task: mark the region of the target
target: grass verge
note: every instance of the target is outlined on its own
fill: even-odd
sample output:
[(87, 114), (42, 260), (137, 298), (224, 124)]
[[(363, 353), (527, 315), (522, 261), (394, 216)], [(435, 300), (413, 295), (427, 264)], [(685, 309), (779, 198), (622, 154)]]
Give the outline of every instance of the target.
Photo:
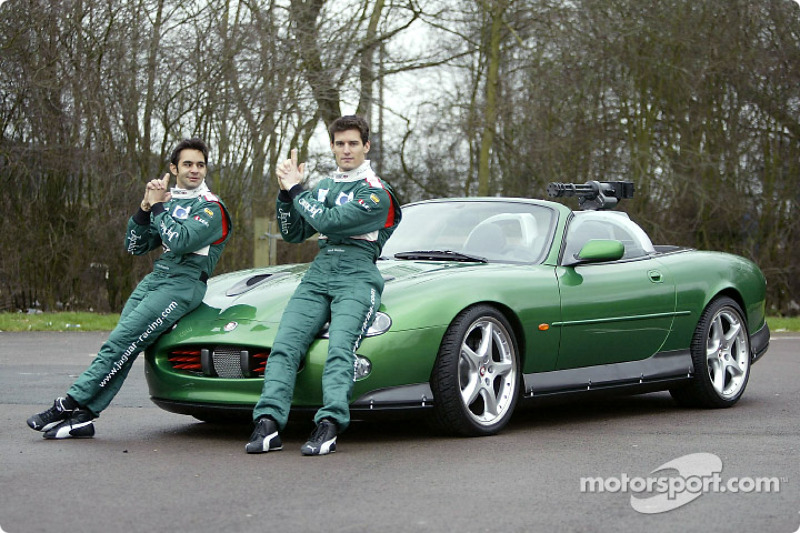
[[(4, 312), (0, 314), (0, 331), (16, 332), (25, 331), (109, 331), (115, 327), (119, 318), (119, 314), (105, 314), (80, 312), (36, 313), (38, 314)], [(775, 333), (782, 332), (800, 332), (800, 317), (769, 317), (768, 322), (771, 332)]]
[(119, 319), (119, 314), (107, 314), (84, 312), (23, 313), (3, 312), (0, 315), (0, 331), (9, 332), (34, 331), (109, 331), (115, 327)]

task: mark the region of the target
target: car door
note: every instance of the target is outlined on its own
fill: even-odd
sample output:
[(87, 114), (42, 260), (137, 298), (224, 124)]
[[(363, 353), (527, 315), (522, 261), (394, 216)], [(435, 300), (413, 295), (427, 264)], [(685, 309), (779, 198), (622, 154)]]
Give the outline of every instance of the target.
[[(563, 369), (644, 359), (656, 353), (663, 344), (671, 328), (675, 309), (675, 283), (668, 270), (653, 257), (654, 250), (645, 233), (622, 213), (612, 212), (593, 212), (583, 219), (577, 216), (567, 232), (561, 264), (556, 270), (561, 300), (561, 338), (557, 367)], [(626, 249), (621, 260), (568, 266), (577, 251), (589, 240), (598, 238), (620, 240)]]

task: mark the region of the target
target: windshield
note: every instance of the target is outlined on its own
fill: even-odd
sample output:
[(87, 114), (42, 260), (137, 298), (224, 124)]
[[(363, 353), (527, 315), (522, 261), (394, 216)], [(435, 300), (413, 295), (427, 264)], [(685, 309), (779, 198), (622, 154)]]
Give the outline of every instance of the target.
[[(444, 201), (403, 206), (403, 220), (383, 248), (382, 258), (444, 260), (471, 260), (497, 262), (534, 263), (542, 261), (545, 255), (545, 245), (549, 242), (556, 214), (548, 207), (520, 202), (472, 201)], [(436, 255), (430, 252), (449, 252)], [(424, 254), (409, 252), (429, 252)]]

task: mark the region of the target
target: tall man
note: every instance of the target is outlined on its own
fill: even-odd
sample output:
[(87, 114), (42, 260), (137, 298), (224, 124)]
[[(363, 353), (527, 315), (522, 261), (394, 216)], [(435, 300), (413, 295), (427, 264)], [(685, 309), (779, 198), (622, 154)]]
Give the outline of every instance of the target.
[(247, 453), (260, 453), (283, 449), (279, 433), (287, 423), (298, 368), (310, 345), (325, 323), (329, 322), (329, 348), (322, 379), (323, 405), (315, 415), (315, 429), (301, 451), (305, 455), (323, 455), (335, 451), (337, 435), (347, 427), (350, 420), (349, 407), (355, 376), (355, 353), (380, 304), (384, 281), (375, 264), (383, 246), (401, 219), (400, 206), (392, 190), (374, 174), (366, 157), (370, 148), (368, 123), (360, 116), (344, 116), (334, 121), (329, 128), (331, 147), (339, 170), (331, 177), (322, 179), (311, 192), (302, 187), (305, 163), (298, 166), (296, 149), (277, 169), (280, 190), (277, 201), (277, 216), (282, 237), (288, 242), (299, 243), (319, 232), (319, 252), (286, 307), (267, 363), (262, 394), (254, 410), (256, 426), (246, 447)]
[(155, 262), (153, 271), (142, 279), (125, 304), (118, 323), (87, 370), (70, 387), (66, 395), (55, 400), (52, 407), (29, 418), (27, 422), (32, 429), (44, 432), (45, 439), (60, 439), (74, 437), (92, 437), (95, 432), (93, 421), (109, 404), (122, 385), (136, 357), (183, 316), (200, 305), (206, 291), (206, 282), (218, 261), (231, 232), (231, 220), (221, 200), (211, 193), (205, 182), (207, 171), (208, 147), (201, 139), (188, 139), (179, 143), (171, 155), (169, 171), (176, 177), (176, 187), (169, 189), (169, 173), (148, 183), (139, 209), (128, 221), (125, 245), (130, 254), (141, 255), (162, 246), (163, 252)]

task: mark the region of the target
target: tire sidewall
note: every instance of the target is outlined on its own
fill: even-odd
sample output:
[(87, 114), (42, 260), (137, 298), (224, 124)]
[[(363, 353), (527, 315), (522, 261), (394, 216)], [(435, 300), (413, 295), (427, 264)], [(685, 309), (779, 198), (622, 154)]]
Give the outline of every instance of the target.
[[(701, 316), (692, 339), (691, 348), (692, 361), (695, 367), (696, 390), (702, 397), (702, 403), (710, 407), (728, 407), (734, 405), (742, 396), (749, 381), (751, 366), (751, 355), (750, 342), (746, 320), (740, 306), (732, 299), (728, 297), (719, 297), (712, 301), (706, 308)], [(715, 317), (725, 310), (734, 313), (744, 331), (745, 342), (747, 343), (747, 364), (742, 385), (734, 396), (724, 397), (714, 388), (708, 368), (707, 355), (707, 340)]]
[[(437, 423), (446, 431), (467, 436), (479, 436), (496, 434), (509, 422), (519, 400), (521, 385), (520, 357), (516, 336), (508, 320), (500, 311), (490, 305), (477, 305), (464, 310), (453, 320), (443, 338), (437, 357), (431, 379), (431, 387), (434, 393), (434, 410)], [(505, 411), (497, 420), (490, 424), (482, 424), (477, 421), (462, 400), (459, 379), (459, 367), (461, 347), (466, 335), (473, 329), (476, 323), (485, 319), (491, 319), (499, 324), (503, 328), (511, 346), (515, 376), (514, 377), (512, 397)]]

